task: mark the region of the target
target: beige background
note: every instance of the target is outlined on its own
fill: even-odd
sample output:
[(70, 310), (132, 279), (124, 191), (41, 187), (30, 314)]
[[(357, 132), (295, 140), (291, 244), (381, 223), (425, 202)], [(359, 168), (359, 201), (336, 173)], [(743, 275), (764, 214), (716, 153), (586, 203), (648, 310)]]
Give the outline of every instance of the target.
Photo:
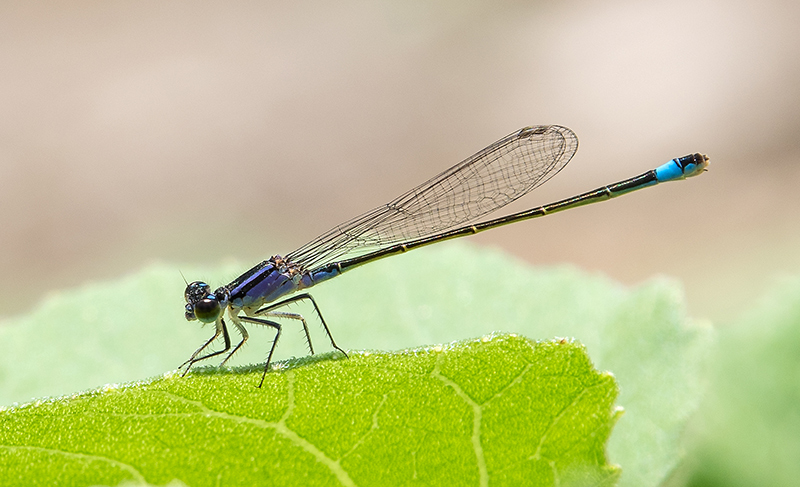
[[(0, 2), (0, 316), (30, 310), (46, 292), (132, 272), (155, 259), (181, 265), (218, 262), (229, 255), (249, 263), (295, 248), (339, 222), (385, 202), (508, 133), (528, 124), (558, 123), (575, 129), (582, 143), (576, 158), (560, 175), (513, 209), (541, 204), (644, 172), (671, 158), (700, 150), (711, 157), (710, 172), (694, 180), (662, 186), (609, 202), (497, 230), (472, 238), (476, 244), (499, 246), (533, 264), (571, 263), (632, 284), (656, 274), (670, 274), (685, 282), (693, 314), (718, 320), (730, 319), (750, 304), (777, 274), (800, 272), (799, 192), (800, 6), (797, 2), (741, 1), (383, 2), (346, 0), (334, 2)], [(183, 287), (176, 270), (176, 294)]]

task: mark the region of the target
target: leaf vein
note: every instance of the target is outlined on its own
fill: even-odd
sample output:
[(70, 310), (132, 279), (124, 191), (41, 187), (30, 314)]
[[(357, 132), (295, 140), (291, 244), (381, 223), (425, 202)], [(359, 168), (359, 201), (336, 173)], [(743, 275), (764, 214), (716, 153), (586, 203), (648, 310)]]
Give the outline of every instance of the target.
[(27, 450), (79, 459), (88, 463), (90, 461), (101, 461), (117, 467), (128, 472), (138, 481), (144, 483), (147, 479), (133, 466), (117, 460), (103, 456), (72, 452), (57, 449), (41, 447), (18, 445), (0, 445), (1, 448), (11, 451), (22, 450)]
[(372, 425), (370, 429), (360, 438), (356, 442), (353, 446), (338, 459), (339, 462), (348, 456), (352, 453), (373, 433), (379, 429), (378, 419), (378, 415), (380, 411), (386, 402), (389, 394), (383, 394), (383, 398), (377, 407), (372, 417)]
[(529, 459), (537, 459), (541, 458), (541, 448), (543, 445), (549, 434), (560, 420), (566, 413), (571, 408), (577, 404), (581, 399), (584, 396), (592, 389), (603, 386), (603, 382), (598, 382), (590, 386), (585, 387), (575, 397), (570, 403), (566, 405), (553, 417), (542, 436), (533, 455), (530, 456)]
[(195, 405), (203, 410), (205, 414), (227, 420), (250, 424), (262, 428), (272, 429), (314, 457), (320, 463), (326, 466), (341, 484), (346, 487), (356, 487), (355, 483), (343, 468), (338, 461), (332, 459), (310, 442), (286, 425), (286, 420), (293, 410), (294, 396), (294, 374), (287, 373), (289, 405), (285, 414), (277, 423), (236, 415), (214, 410), (208, 407), (200, 401), (192, 400), (176, 394), (164, 391), (164, 393), (172, 396), (176, 399)]
[(475, 454), (479, 475), (479, 485), (482, 487), (488, 487), (489, 481), (489, 477), (484, 452), (480, 440), (482, 413), (481, 405), (467, 394), (458, 384), (451, 379), (443, 375), (440, 370), (441, 357), (437, 357), (436, 364), (430, 375), (436, 378), (452, 388), (457, 395), (472, 409), (473, 415), (473, 427), (471, 436), (471, 440)]

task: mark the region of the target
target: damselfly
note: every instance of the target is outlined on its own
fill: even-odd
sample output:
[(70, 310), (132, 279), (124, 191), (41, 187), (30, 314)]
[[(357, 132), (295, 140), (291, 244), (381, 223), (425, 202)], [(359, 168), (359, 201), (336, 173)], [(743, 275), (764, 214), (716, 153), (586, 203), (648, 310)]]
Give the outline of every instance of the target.
[[(479, 223), (470, 223), (526, 194), (547, 181), (565, 167), (578, 149), (577, 136), (568, 128), (551, 125), (526, 127), (505, 137), (460, 163), (390, 202), (338, 226), (284, 257), (276, 255), (258, 264), (227, 285), (213, 291), (208, 284), (198, 281), (187, 284), (185, 319), (215, 324), (215, 334), (199, 348), (179, 368), (185, 367), (184, 376), (196, 362), (227, 353), (221, 365), (227, 362), (249, 338), (245, 323), (273, 327), (276, 331), (259, 386), (263, 383), (282, 329), (277, 319), (292, 319), (302, 324), (310, 352), (314, 353), (306, 320), (301, 314), (277, 310), (294, 302), (307, 301), (311, 303), (333, 347), (346, 356), (345, 352), (335, 342), (317, 304), (310, 294), (304, 292), (285, 298), (289, 294), (305, 289), (363, 264), (437, 242), (468, 235), (500, 226), (608, 199), (660, 183), (695, 176), (707, 170), (708, 158), (698, 153), (674, 159), (641, 175), (550, 204)], [(231, 322), (242, 337), (232, 349), (229, 332), (223, 316), (226, 310)], [(200, 356), (221, 334), (224, 340), (225, 348)]]

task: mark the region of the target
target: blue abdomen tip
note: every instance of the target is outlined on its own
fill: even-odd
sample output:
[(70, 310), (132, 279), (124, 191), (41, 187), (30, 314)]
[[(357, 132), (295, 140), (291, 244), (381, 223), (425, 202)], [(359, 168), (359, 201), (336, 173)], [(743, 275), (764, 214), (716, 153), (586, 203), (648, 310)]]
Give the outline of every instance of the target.
[(655, 169), (657, 180), (663, 182), (687, 178), (698, 175), (705, 171), (708, 164), (708, 157), (698, 153), (674, 159), (662, 165)]

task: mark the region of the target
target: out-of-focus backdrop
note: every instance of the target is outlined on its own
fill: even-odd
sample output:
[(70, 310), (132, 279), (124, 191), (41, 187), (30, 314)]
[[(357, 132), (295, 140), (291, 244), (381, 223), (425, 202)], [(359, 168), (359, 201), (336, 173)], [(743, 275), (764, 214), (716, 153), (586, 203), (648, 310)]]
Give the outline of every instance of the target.
[[(632, 284), (659, 273), (675, 276), (685, 282), (691, 313), (723, 322), (735, 316), (780, 273), (800, 273), (800, 165), (800, 4), (773, 0), (568, 1), (562, 2), (385, 2), (347, 0), (335, 2), (136, 2), (0, 3), (0, 315), (9, 316), (30, 310), (47, 292), (133, 271), (156, 259), (180, 264), (217, 262), (229, 255), (252, 263), (291, 250), (338, 223), (385, 202), (523, 125), (556, 123), (573, 128), (581, 139), (578, 154), (559, 176), (512, 209), (538, 205), (641, 173), (676, 156), (699, 151), (711, 156), (710, 172), (696, 179), (665, 185), (608, 202), (492, 231), (472, 238), (477, 244), (499, 246), (535, 265), (571, 263)], [(176, 274), (176, 294), (184, 286)]]

